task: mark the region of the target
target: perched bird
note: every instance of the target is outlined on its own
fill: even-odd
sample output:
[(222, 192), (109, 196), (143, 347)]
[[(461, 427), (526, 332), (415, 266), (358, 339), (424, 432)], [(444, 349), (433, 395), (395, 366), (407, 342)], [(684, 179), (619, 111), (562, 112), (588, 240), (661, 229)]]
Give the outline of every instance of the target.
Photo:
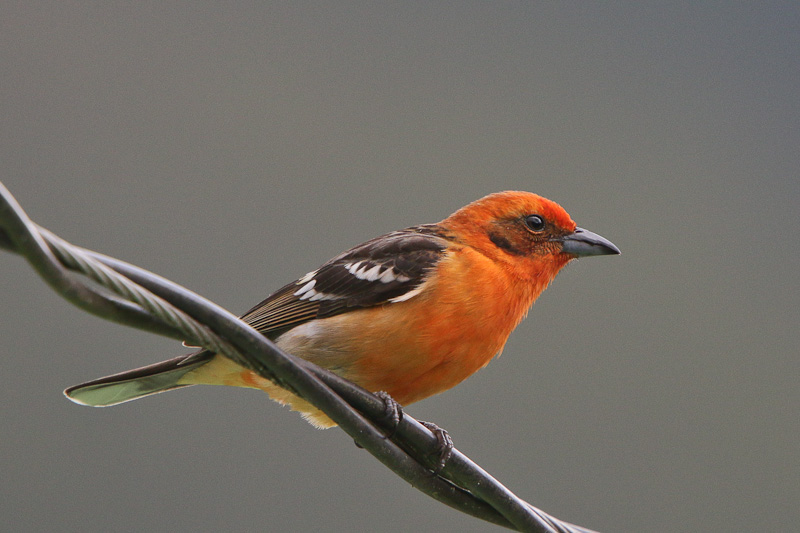
[[(385, 391), (401, 404), (410, 404), (453, 387), (484, 366), (502, 350), (510, 334), (527, 313), (531, 305), (566, 264), (581, 256), (620, 254), (619, 249), (605, 238), (580, 228), (559, 204), (529, 192), (506, 191), (492, 194), (463, 207), (439, 223), (419, 225), (374, 238), (347, 251), (277, 291), (243, 315), (242, 319), (289, 353), (324, 367), (371, 391)], [(305, 401), (225, 357), (203, 350), (190, 354), (71, 387), (64, 394), (77, 403), (94, 406), (108, 406), (188, 385), (205, 384), (260, 388), (281, 404), (288, 404), (318, 428), (335, 425), (326, 415)]]

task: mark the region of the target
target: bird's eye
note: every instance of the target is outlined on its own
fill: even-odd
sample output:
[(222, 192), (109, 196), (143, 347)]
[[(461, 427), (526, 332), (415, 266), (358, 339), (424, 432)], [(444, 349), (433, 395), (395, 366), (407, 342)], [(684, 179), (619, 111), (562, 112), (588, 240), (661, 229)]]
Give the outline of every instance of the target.
[(535, 232), (541, 232), (545, 227), (545, 221), (541, 216), (537, 215), (527, 215), (524, 220), (527, 227), (531, 230)]

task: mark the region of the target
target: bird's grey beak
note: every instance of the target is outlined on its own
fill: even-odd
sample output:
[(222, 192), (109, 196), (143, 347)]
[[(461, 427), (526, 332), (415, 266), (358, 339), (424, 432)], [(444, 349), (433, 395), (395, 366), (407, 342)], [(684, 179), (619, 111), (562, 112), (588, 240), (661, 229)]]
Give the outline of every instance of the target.
[(584, 256), (605, 255), (616, 255), (621, 253), (619, 249), (613, 243), (601, 236), (579, 227), (572, 233), (567, 235), (560, 239), (562, 243), (562, 252), (580, 257)]

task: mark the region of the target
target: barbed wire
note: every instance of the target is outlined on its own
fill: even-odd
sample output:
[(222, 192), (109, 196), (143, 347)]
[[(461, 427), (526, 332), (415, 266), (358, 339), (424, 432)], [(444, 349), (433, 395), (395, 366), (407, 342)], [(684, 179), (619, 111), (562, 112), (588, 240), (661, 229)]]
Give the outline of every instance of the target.
[(384, 402), (366, 390), (326, 370), (282, 351), (257, 331), (214, 303), (162, 277), (130, 264), (71, 244), (31, 221), (4, 185), (0, 182), (0, 248), (22, 255), (53, 289), (76, 306), (106, 319), (197, 345), (223, 355), (300, 396), (324, 412), (362, 447), (417, 489), (447, 505), (472, 516), (513, 530), (540, 533), (596, 533), (591, 530), (561, 521), (523, 501), (455, 448), (443, 468), (438, 469), (431, 458), (437, 456), (438, 440), (430, 430), (405, 413), (393, 434), (388, 439), (380, 429), (386, 415)]

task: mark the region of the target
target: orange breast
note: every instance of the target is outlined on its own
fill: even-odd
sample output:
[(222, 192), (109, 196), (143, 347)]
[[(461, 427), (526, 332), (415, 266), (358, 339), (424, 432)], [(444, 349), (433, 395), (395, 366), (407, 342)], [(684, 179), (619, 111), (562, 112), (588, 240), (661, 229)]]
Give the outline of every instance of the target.
[[(533, 301), (534, 295), (531, 289), (518, 286), (519, 282), (484, 256), (473, 250), (464, 248), (454, 253), (439, 265), (439, 275), (429, 281), (422, 294), (407, 301), (362, 311), (369, 316), (358, 317), (359, 322), (365, 325), (367, 342), (351, 343), (348, 349), (354, 352), (354, 364), (347, 377), (371, 391), (385, 390), (402, 404), (409, 404), (453, 387), (484, 366), (501, 351), (510, 333), (524, 316)], [(340, 316), (343, 322), (356, 318), (360, 311)]]

